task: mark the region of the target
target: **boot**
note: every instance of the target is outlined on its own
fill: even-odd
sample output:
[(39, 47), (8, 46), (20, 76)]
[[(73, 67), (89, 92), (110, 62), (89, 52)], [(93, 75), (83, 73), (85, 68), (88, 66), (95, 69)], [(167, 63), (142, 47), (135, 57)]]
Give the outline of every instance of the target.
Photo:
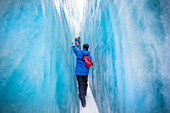
[(85, 98), (83, 99), (81, 99), (81, 103), (83, 107), (86, 107), (86, 102)]

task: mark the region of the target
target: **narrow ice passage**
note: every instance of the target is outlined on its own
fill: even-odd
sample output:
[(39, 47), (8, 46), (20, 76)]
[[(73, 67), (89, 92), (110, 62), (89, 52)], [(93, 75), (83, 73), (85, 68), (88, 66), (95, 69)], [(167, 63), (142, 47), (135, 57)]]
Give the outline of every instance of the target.
[[(88, 113), (92, 112), (109, 113), (170, 113), (170, 24), (170, 0), (81, 0), (0, 0), (0, 113), (78, 113), (83, 112)], [(78, 98), (77, 84), (75, 72), (76, 58), (73, 52), (71, 42), (77, 36), (81, 36), (81, 43), (87, 43), (90, 45), (89, 50), (93, 59), (94, 64), (89, 73), (89, 85), (92, 90), (88, 89), (87, 102), (87, 108), (82, 108)]]

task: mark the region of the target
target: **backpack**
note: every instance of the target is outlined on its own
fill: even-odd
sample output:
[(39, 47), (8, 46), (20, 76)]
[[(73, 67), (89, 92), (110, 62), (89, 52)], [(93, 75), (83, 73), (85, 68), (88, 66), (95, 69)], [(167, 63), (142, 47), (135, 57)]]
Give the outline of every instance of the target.
[[(80, 59), (77, 58), (77, 60), (80, 60), (85, 62), (86, 66), (88, 69), (92, 66), (93, 66), (93, 64), (91, 60), (85, 55), (82, 55), (84, 56)], [(85, 60), (82, 59), (85, 58)]]

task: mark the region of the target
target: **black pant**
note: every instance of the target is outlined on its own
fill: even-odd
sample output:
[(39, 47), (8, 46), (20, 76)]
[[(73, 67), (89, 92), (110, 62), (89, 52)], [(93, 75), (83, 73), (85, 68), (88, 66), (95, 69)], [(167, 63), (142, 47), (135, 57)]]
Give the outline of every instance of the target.
[(85, 99), (85, 97), (87, 90), (88, 84), (87, 83), (88, 79), (88, 75), (85, 76), (77, 75), (78, 86), (79, 92), (79, 98), (81, 99)]

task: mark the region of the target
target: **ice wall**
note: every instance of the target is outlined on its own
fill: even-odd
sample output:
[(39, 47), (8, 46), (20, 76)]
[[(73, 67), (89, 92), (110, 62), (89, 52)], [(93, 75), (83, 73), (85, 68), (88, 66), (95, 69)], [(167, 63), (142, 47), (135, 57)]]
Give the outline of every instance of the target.
[(55, 0), (0, 0), (0, 113), (75, 113), (79, 112), (79, 107), (77, 91), (77, 86), (75, 76), (75, 58), (72, 52), (71, 41), (74, 35), (71, 31), (77, 31), (72, 27), (76, 24), (75, 19), (70, 20), (75, 14), (72, 9), (76, 10), (76, 6), (71, 4), (71, 2), (67, 1)]
[(82, 8), (80, 4), (78, 7), (75, 3), (79, 0), (0, 0), (0, 112), (5, 113), (9, 113), (13, 112), (20, 113), (70, 113), (75, 113), (79, 112), (79, 107), (75, 74), (75, 60), (70, 43), (72, 38), (83, 33), (82, 41), (90, 43), (90, 49), (94, 64), (89, 75), (89, 82), (100, 112), (103, 113), (117, 112), (124, 113), (141, 113), (145, 112), (150, 113), (163, 113), (170, 112), (170, 68), (170, 51), (170, 23), (170, 2), (167, 0), (94, 0), (88, 0), (85, 2), (83, 22), (83, 28), (81, 25), (82, 18), (78, 8)]
[(91, 88), (99, 109), (100, 113), (118, 113), (116, 112), (125, 113), (165, 113), (170, 112), (170, 51), (170, 2), (167, 0), (97, 0), (88, 0), (85, 5), (83, 33), (84, 41), (90, 43), (90, 50), (92, 54), (94, 65), (90, 74), (90, 84)]

